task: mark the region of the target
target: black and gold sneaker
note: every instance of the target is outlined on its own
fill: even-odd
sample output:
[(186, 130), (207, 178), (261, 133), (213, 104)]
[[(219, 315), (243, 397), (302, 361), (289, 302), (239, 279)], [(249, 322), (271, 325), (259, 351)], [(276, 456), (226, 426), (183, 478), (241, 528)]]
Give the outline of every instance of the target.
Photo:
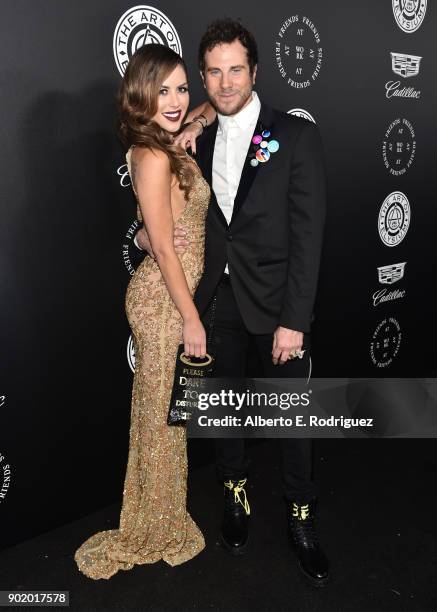
[(299, 504), (295, 502), (291, 502), (291, 507), (289, 510), (289, 526), (291, 534), (291, 542), (298, 559), (298, 563), (299, 567), (303, 573), (311, 582), (315, 586), (322, 587), (328, 582), (330, 577), (328, 561), (320, 546), (316, 532), (315, 521), (315, 516), (316, 500), (314, 499), (305, 504)]
[(220, 540), (226, 551), (233, 555), (239, 555), (243, 553), (248, 543), (248, 521), (250, 513), (250, 508), (244, 487), (247, 479), (234, 480), (230, 479), (224, 482), (224, 511), (220, 534)]

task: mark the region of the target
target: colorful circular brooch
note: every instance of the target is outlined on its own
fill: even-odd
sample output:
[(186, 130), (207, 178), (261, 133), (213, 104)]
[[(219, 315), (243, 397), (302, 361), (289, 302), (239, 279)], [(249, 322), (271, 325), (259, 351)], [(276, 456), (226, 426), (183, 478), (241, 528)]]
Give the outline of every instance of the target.
[(266, 163), (270, 158), (271, 154), (276, 153), (279, 149), (279, 142), (274, 139), (268, 140), (272, 133), (268, 130), (264, 130), (259, 134), (254, 135), (252, 139), (252, 147), (253, 151), (248, 155), (252, 158), (250, 162), (253, 167), (255, 167), (260, 163)]

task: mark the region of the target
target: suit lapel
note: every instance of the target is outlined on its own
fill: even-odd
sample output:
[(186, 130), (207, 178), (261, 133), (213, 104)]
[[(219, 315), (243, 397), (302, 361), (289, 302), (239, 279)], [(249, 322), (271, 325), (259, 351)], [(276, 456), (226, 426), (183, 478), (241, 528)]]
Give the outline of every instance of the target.
[(205, 179), (212, 186), (212, 167), (214, 148), (218, 125), (217, 119), (205, 132), (203, 136), (199, 140), (197, 146), (197, 153), (194, 157), (200, 168)]
[(214, 149), (218, 126), (218, 121), (217, 119), (206, 131), (198, 147), (198, 153), (195, 158), (202, 172), (203, 176), (210, 186), (211, 188), (211, 196), (210, 205), (218, 217), (221, 223), (227, 228), (228, 226), (225, 216), (219, 206), (215, 195), (212, 189), (212, 172)]
[(254, 181), (261, 163), (256, 166), (252, 166), (250, 162), (254, 158), (249, 156), (252, 150), (256, 149), (252, 143), (252, 137), (257, 134), (261, 134), (263, 130), (271, 129), (273, 125), (273, 116), (272, 109), (261, 104), (260, 112), (254, 132), (253, 132), (244, 164), (237, 193), (235, 197), (231, 224), (233, 223), (238, 214), (245, 202), (251, 187)]
[[(219, 206), (212, 188), (212, 169), (215, 143), (218, 126), (218, 119), (207, 129), (202, 139), (199, 143), (196, 159), (204, 177), (211, 187), (211, 200), (210, 205), (218, 217), (221, 223), (228, 229), (228, 225), (225, 217)], [(254, 147), (251, 141), (249, 147), (244, 164), (237, 193), (234, 202), (233, 212), (230, 225), (233, 223), (246, 200), (251, 187), (254, 181), (261, 164), (257, 166), (252, 166), (250, 162), (253, 157), (248, 156)], [(256, 126), (252, 136), (256, 134), (260, 134), (264, 130), (271, 130), (273, 126), (273, 110), (261, 103), (260, 112)]]

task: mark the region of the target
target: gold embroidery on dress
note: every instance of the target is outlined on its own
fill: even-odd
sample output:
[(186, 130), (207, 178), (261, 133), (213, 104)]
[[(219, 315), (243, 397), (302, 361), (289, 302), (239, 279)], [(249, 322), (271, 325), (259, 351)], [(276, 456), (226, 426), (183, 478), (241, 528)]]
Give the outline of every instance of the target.
[[(184, 427), (168, 426), (166, 422), (172, 387), (177, 349), (182, 337), (182, 319), (168, 292), (157, 263), (147, 255), (131, 279), (126, 292), (125, 305), (134, 343), (136, 368), (133, 381), (129, 449), (119, 529), (99, 532), (87, 539), (75, 553), (75, 560), (81, 572), (92, 579), (109, 578), (122, 569), (129, 570), (136, 564), (154, 563), (162, 559), (172, 566), (180, 564), (196, 556), (205, 546), (203, 535), (186, 509), (187, 479), (186, 431)], [(210, 187), (197, 169), (193, 189), (178, 222), (186, 228), (190, 241), (187, 251), (179, 256), (192, 296), (203, 272), (204, 254), (205, 220), (210, 196)], [(131, 148), (126, 155), (129, 173)], [(140, 221), (142, 216), (138, 206), (137, 213)]]

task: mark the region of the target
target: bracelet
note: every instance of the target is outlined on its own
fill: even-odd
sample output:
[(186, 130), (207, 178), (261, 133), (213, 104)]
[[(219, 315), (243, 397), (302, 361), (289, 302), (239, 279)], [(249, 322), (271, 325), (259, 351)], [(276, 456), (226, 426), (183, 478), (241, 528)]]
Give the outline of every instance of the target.
[(201, 121), (201, 120), (196, 117), (196, 118), (193, 119), (191, 123), (197, 122), (201, 125), (202, 129), (202, 132), (200, 133), (203, 133), (204, 127)]
[[(199, 121), (204, 129), (208, 124), (206, 119), (204, 115), (202, 114), (198, 115), (193, 118), (193, 121)], [(205, 124), (203, 124), (203, 123), (200, 118), (201, 118), (202, 116), (205, 121)]]
[(203, 117), (205, 121), (205, 126), (203, 127), (207, 127), (208, 125), (208, 121), (205, 115), (201, 114), (199, 114), (198, 117)]

